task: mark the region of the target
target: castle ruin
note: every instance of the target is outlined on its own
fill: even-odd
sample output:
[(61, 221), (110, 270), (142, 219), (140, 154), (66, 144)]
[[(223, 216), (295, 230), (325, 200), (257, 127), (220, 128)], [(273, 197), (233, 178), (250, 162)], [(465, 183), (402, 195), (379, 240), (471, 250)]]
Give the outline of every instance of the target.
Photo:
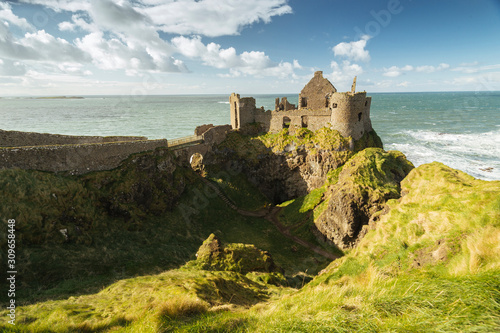
[(351, 137), (355, 140), (361, 139), (363, 134), (372, 130), (370, 115), (371, 97), (367, 97), (365, 92), (355, 92), (356, 86), (356, 78), (355, 78), (350, 92), (338, 92), (329, 80), (323, 77), (323, 71), (317, 71), (312, 79), (305, 86), (299, 94), (299, 105), (290, 104), (285, 97), (276, 99), (274, 110), (266, 110), (262, 107), (257, 109), (255, 98), (249, 97), (241, 98), (239, 94), (234, 93), (229, 97), (232, 129), (239, 129), (248, 124), (259, 123), (263, 131), (277, 133), (287, 127), (292, 135), (297, 129), (304, 128), (314, 131), (324, 127), (329, 127), (338, 131), (345, 137)]

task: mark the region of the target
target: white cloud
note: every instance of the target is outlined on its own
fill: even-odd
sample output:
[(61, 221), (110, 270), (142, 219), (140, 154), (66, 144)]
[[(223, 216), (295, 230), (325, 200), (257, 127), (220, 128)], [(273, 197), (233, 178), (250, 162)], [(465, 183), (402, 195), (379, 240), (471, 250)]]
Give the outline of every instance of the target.
[(287, 0), (208, 0), (200, 1), (194, 0), (172, 1), (155, 1), (142, 0), (143, 8), (139, 10), (150, 17), (155, 25), (163, 32), (185, 35), (192, 34), (208, 36), (213, 37), (227, 35), (237, 35), (243, 27), (262, 21), (266, 23), (270, 22), (272, 17), (292, 13), (291, 7), (286, 4)]
[(114, 70), (123, 69), (132, 71), (145, 70), (172, 72), (188, 71), (182, 62), (171, 57), (164, 56), (154, 50), (146, 49), (142, 48), (141, 45), (127, 45), (115, 38), (109, 40), (105, 39), (103, 32), (98, 32), (89, 34), (75, 42), (80, 49), (90, 55), (92, 61), (98, 68), (108, 70)]
[[(269, 23), (273, 17), (292, 13), (292, 8), (287, 4), (287, 0), (184, 0), (180, 1), (166, 0), (138, 0), (132, 1), (116, 0), (112, 2), (116, 7), (114, 9), (115, 23), (120, 24), (119, 19), (123, 17), (123, 22), (131, 22), (131, 20), (143, 20), (136, 13), (148, 18), (157, 29), (164, 32), (183, 35), (195, 34), (213, 37), (238, 34), (244, 27), (259, 22)], [(21, 0), (22, 2), (42, 5), (59, 12), (64, 11), (76, 12), (83, 11), (87, 12), (101, 5), (107, 8), (105, 15), (109, 18), (113, 12), (108, 11), (112, 6), (109, 0)]]
[(34, 30), (34, 28), (25, 18), (21, 18), (17, 16), (12, 12), (12, 8), (10, 4), (3, 2), (1, 3), (0, 4), (0, 23), (1, 25), (1, 21), (5, 21), (17, 26), (26, 30)]
[(176, 47), (178, 52), (190, 58), (198, 58), (202, 60), (205, 65), (221, 69), (230, 69), (229, 74), (222, 74), (221, 77), (238, 77), (244, 75), (285, 77), (294, 75), (294, 69), (298, 69), (302, 68), (296, 59), (293, 64), (288, 62), (274, 63), (264, 52), (256, 51), (246, 51), (238, 55), (235, 49), (232, 47), (224, 49), (218, 44), (214, 43), (204, 44), (200, 36), (195, 36), (191, 38), (181, 36), (173, 38), (171, 42)]
[(384, 68), (384, 71), (383, 76), (392, 77), (397, 77), (401, 75), (405, 72), (413, 71), (414, 69), (414, 67), (410, 65), (403, 66), (405, 67), (400, 68), (396, 66), (393, 66), (389, 68)]
[(31, 4), (41, 5), (49, 8), (57, 12), (66, 11), (74, 12), (81, 11), (86, 11), (90, 9), (90, 5), (88, 0), (18, 0), (21, 2)]
[(358, 41), (348, 43), (344, 42), (338, 44), (332, 48), (335, 56), (345, 57), (346, 58), (353, 61), (361, 61), (368, 62), (370, 59), (369, 51), (365, 50), (367, 42), (371, 37), (367, 35), (365, 35)]
[(221, 45), (214, 43), (210, 43), (206, 45), (203, 43), (200, 36), (195, 36), (191, 38), (180, 36), (172, 39), (172, 44), (176, 47), (178, 52), (190, 58), (198, 58), (202, 60), (205, 65), (211, 66), (217, 68), (221, 68), (239, 67), (244, 66), (244, 61), (241, 56), (238, 56), (235, 49), (231, 47), (226, 49), (221, 49)]
[(500, 90), (500, 72), (489, 72), (485, 73), (479, 73), (475, 75), (463, 76), (455, 78), (451, 81), (447, 81), (446, 83), (454, 86), (461, 90), (474, 91), (495, 91)]
[[(217, 43), (204, 44), (199, 36), (213, 36), (236, 35), (244, 28), (258, 22), (269, 23), (273, 17), (293, 13), (286, 0), (19, 0), (23, 2), (40, 6), (39, 13), (53, 20), (63, 16), (53, 12), (66, 14), (65, 21), (55, 22), (59, 30), (77, 33), (79, 37), (71, 42), (50, 34), (43, 30), (38, 31), (25, 20), (14, 15), (8, 3), (0, 2), (0, 41), (1, 73), (46, 73), (77, 76), (91, 75), (89, 69), (91, 64), (102, 70), (122, 70), (128, 75), (143, 75), (147, 72), (189, 72), (182, 60), (173, 58), (179, 54), (191, 59), (201, 60), (204, 65), (227, 70), (228, 76), (254, 76), (295, 77), (294, 71), (303, 69), (297, 60), (286, 62), (272, 61), (266, 53), (256, 50), (239, 53), (232, 47), (223, 48)], [(20, 38), (12, 35), (9, 25), (18, 26), (31, 32)], [(195, 35), (190, 37), (179, 36), (167, 41), (160, 32)]]
[(35, 33), (26, 33), (23, 39), (15, 40), (9, 31), (2, 31), (3, 25), (0, 24), (0, 56), (6, 58), (14, 60), (26, 60), (43, 61), (52, 63), (63, 62), (83, 62), (87, 60), (86, 55), (73, 45), (60, 38), (55, 38), (41, 29)]
[(459, 66), (451, 69), (451, 71), (461, 72), (467, 74), (472, 74), (484, 71), (489, 71), (493, 70), (500, 69), (500, 64), (489, 65), (483, 66), (479, 66), (479, 62), (475, 61), (476, 62), (468, 63), (463, 63)]
[(26, 66), (20, 62), (6, 59), (0, 59), (0, 76), (21, 76), (25, 74), (27, 70), (26, 71)]
[(442, 63), (438, 65), (440, 66), (434, 67), (436, 66), (431, 66), (427, 65), (421, 66), (416, 67), (415, 70), (418, 72), (432, 73), (438, 71), (446, 70), (446, 69), (450, 68), (450, 65), (445, 63)]
[(93, 24), (93, 22), (89, 22), (89, 20), (85, 15), (79, 14), (75, 14), (71, 17), (72, 22), (64, 21), (58, 24), (58, 26), (59, 30), (64, 31), (75, 31), (79, 29), (83, 31), (93, 32), (97, 32), (99, 30), (98, 29), (97, 25)]
[(363, 74), (363, 68), (359, 65), (351, 62), (347, 60), (345, 60), (340, 64), (334, 61), (332, 61), (330, 66), (332, 70), (332, 72), (328, 77), (331, 81), (334, 86), (340, 91), (348, 89), (352, 82), (354, 77)]
[(389, 68), (384, 68), (384, 73), (381, 75), (388, 77), (397, 77), (407, 72), (411, 72), (413, 71), (417, 72), (432, 73), (445, 70), (450, 68), (450, 64), (442, 63), (437, 66), (425, 65), (416, 67), (409, 65), (402, 67), (392, 66)]

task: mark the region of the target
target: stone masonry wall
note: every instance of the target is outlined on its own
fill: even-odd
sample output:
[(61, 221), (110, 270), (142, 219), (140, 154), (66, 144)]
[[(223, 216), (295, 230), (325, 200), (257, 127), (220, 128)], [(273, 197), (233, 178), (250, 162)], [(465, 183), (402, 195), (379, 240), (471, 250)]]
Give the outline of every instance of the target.
[(331, 128), (337, 130), (345, 137), (351, 136), (353, 139), (357, 140), (361, 138), (365, 132), (368, 132), (372, 130), (369, 118), (369, 113), (371, 98), (366, 98), (366, 92), (362, 92), (354, 94), (347, 92), (345, 93), (336, 93), (331, 96), (330, 104), (332, 109), (331, 120)]
[(29, 169), (54, 172), (68, 172), (74, 174), (83, 174), (92, 171), (107, 170), (115, 168), (125, 159), (132, 154), (145, 151), (153, 150), (159, 147), (167, 147), (167, 139), (160, 140), (151, 140), (120, 142), (98, 143), (43, 146), (8, 148), (0, 148), (0, 168), (12, 168)]
[[(299, 96), (299, 108), (304, 108), (316, 110), (319, 109), (327, 109), (327, 101), (326, 96), (335, 92), (336, 92), (336, 88), (325, 78), (322, 75), (323, 71), (317, 71), (312, 79), (306, 85), (302, 90)], [(307, 105), (303, 104), (307, 102)]]
[(289, 133), (293, 134), (297, 128), (307, 127), (309, 130), (314, 131), (327, 126), (331, 118), (331, 112), (328, 110), (308, 110), (306, 111), (297, 109), (286, 111), (264, 111), (258, 108), (255, 112), (255, 122), (261, 123), (264, 131), (274, 133), (280, 132), (284, 127), (284, 118), (286, 117), (290, 119)]
[(230, 105), (231, 123), (233, 129), (238, 129), (247, 124), (255, 122), (255, 112), (256, 108), (255, 103), (255, 99), (251, 97), (240, 98), (240, 95), (233, 93), (230, 97), (229, 101)]
[(53, 134), (28, 132), (10, 131), (0, 130), (0, 147), (20, 147), (29, 146), (52, 145), (79, 144), (94, 143), (100, 143), (124, 141), (148, 140), (146, 137), (114, 136), (109, 136), (105, 137), (99, 136), (77, 136)]

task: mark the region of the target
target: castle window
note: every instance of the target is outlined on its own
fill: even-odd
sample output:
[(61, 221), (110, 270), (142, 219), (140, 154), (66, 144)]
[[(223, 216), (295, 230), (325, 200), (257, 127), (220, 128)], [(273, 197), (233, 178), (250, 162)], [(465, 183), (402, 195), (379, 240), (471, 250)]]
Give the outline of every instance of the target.
[(332, 108), (337, 108), (338, 107), (337, 103), (333, 103), (332, 106)]
[(300, 103), (301, 107), (307, 107), (307, 99), (306, 97), (302, 97)]
[(329, 98), (327, 95), (325, 103), (325, 107), (328, 107), (329, 105)]
[(291, 119), (290, 118), (285, 116), (284, 118), (283, 116), (283, 128), (289, 128), (291, 123)]
[(362, 113), (360, 113), (362, 112), (358, 113), (358, 121), (361, 121), (362, 117)]
[(368, 101), (365, 101), (365, 106), (367, 106)]
[(237, 107), (237, 103), (235, 102), (234, 102), (235, 118), (235, 128), (239, 128), (238, 117), (238, 111), (239, 111)]

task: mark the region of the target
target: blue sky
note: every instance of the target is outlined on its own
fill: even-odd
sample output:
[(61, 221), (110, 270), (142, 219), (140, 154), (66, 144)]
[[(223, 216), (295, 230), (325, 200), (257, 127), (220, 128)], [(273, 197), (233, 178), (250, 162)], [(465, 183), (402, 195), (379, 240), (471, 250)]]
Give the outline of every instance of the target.
[(298, 93), (316, 70), (320, 70), (341, 91), (349, 90), (354, 76), (358, 76), (358, 89), (371, 92), (458, 91), (500, 91), (500, 0), (234, 0), (21, 0), (0, 2), (0, 96), (33, 95), (57, 95), (226, 94), (237, 92), (245, 95), (265, 93)]

